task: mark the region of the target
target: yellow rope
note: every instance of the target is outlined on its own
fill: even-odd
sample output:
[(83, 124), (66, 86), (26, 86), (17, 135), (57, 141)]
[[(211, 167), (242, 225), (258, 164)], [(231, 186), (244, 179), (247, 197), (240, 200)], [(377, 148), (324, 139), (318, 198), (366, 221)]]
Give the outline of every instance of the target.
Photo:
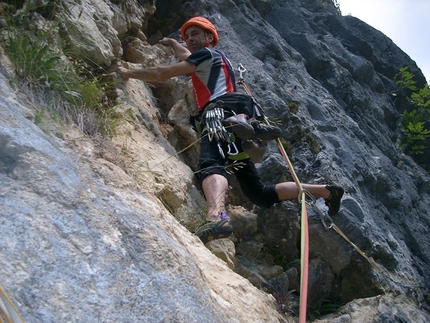
[[(312, 203), (307, 203), (316, 210), (320, 217), (322, 224), (328, 229), (332, 229), (336, 232), (350, 244), (351, 244), (360, 255), (367, 260), (374, 269), (388, 278), (389, 277), (376, 262), (372, 258), (368, 256), (344, 234), (341, 230), (332, 220), (328, 214), (323, 214), (320, 209), (316, 205), (316, 199), (307, 191), (303, 189), (299, 180), (294, 170), (291, 162), (279, 138), (278, 137), (277, 142), (279, 149), (285, 160), (289, 168), (291, 174), (299, 189), (299, 201), (302, 207), (301, 220), (302, 235), (301, 236), (301, 281), (300, 304), (300, 313), (299, 322), (302, 323), (306, 322), (307, 285), (308, 270), (307, 266), (309, 247), (306, 243), (308, 240), (308, 231), (307, 216), (305, 196), (308, 196), (312, 201)], [(241, 80), (237, 83), (243, 86), (248, 95), (253, 96), (241, 77)], [(247, 70), (240, 66), (239, 71), (241, 74)], [(267, 118), (265, 116), (265, 123), (270, 124)]]
[(357, 246), (342, 232), (340, 228), (333, 223), (332, 222), (331, 227), (340, 235), (355, 248), (358, 253), (363, 257), (379, 272), (384, 274), (384, 273), (377, 263), (371, 258), (369, 257)]
[(16, 308), (6, 293), (0, 285), (0, 322), (2, 323), (4, 322), (2, 318), (3, 317), (6, 322), (9, 323), (23, 323), (24, 321)]
[[(279, 138), (277, 140), (278, 147), (282, 155), (297, 186), (299, 192), (298, 197), (299, 201), (301, 201), (301, 271), (300, 296), (299, 323), (306, 323), (307, 309), (308, 280), (308, 275), (309, 247), (308, 220), (305, 197), (306, 195), (310, 195), (310, 193), (303, 189), (300, 181), (294, 170), (293, 166)], [(238, 83), (243, 86), (248, 95), (252, 96), (251, 92), (241, 77)], [(239, 71), (241, 74), (247, 70), (240, 66)], [(264, 117), (266, 123), (270, 124), (268, 119)]]
[[(306, 195), (310, 195), (310, 193), (303, 189), (300, 181), (294, 170), (293, 166), (279, 138), (277, 140), (278, 147), (288, 166), (290, 173), (294, 180), (297, 186), (299, 191), (298, 198), (301, 203), (301, 270), (300, 293), (299, 323), (306, 323), (307, 310), (308, 278), (309, 268), (308, 264), (309, 258), (309, 245), (308, 222), (306, 203), (305, 199)], [(267, 124), (268, 122), (267, 118), (266, 120)]]

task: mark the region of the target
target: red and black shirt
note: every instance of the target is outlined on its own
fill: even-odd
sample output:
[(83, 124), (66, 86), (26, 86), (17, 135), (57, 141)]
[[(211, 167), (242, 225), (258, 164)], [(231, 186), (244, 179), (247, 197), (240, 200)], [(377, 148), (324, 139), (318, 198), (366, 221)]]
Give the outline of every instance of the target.
[(203, 109), (206, 104), (220, 96), (226, 93), (236, 91), (234, 75), (231, 65), (227, 58), (220, 51), (208, 48), (204, 48), (195, 52), (185, 60), (197, 66), (196, 70), (192, 74), (192, 81), (197, 105), (199, 113)]

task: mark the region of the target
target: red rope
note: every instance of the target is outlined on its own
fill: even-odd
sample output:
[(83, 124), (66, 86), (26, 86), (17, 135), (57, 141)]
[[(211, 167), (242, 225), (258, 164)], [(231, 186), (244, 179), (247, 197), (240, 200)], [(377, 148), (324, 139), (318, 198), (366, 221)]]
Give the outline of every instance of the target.
[[(299, 192), (298, 198), (301, 203), (301, 267), (300, 301), (299, 323), (306, 323), (307, 309), (308, 283), (309, 263), (309, 241), (308, 218), (305, 197), (305, 193), (298, 177), (295, 172), (291, 162), (279, 138), (278, 137), (277, 142), (278, 147), (283, 158), (289, 169), (290, 173), (296, 184)], [(252, 96), (251, 92), (242, 79), (237, 82), (238, 84), (243, 86), (248, 95)], [(268, 120), (265, 119), (266, 123), (269, 124)]]
[(279, 138), (277, 140), (278, 147), (289, 169), (290, 173), (294, 180), (298, 188), (299, 192), (299, 200), (301, 203), (301, 272), (300, 299), (299, 323), (306, 323), (307, 309), (308, 283), (309, 263), (309, 238), (308, 221), (308, 217), (305, 199), (305, 193), (299, 180), (295, 172), (291, 162)]

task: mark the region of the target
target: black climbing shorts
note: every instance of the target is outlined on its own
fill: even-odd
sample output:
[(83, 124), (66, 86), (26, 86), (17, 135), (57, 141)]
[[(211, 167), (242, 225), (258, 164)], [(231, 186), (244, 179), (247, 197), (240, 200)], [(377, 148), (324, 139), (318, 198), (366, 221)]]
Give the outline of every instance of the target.
[[(269, 207), (276, 203), (280, 202), (277, 194), (275, 190), (275, 185), (264, 185), (260, 178), (253, 162), (248, 158), (239, 160), (241, 167), (233, 167), (233, 160), (227, 158), (223, 158), (218, 149), (222, 149), (226, 157), (227, 157), (228, 145), (226, 142), (220, 142), (219, 147), (214, 139), (211, 143), (206, 135), (202, 135), (200, 145), (201, 151), (198, 176), (201, 181), (211, 174), (218, 174), (223, 176), (228, 179), (226, 167), (234, 173), (239, 183), (244, 194), (255, 204), (262, 207)], [(214, 101), (222, 101), (225, 110), (233, 111), (237, 114), (244, 113), (248, 115), (252, 115), (252, 98), (246, 95), (237, 93), (227, 93)], [(240, 141), (237, 137), (235, 144), (239, 151), (242, 152)]]
[(213, 103), (218, 103), (218, 106), (222, 106), (226, 112), (231, 111), (235, 114), (240, 114), (242, 113), (247, 115), (251, 118), (254, 117), (253, 108), (253, 100), (251, 96), (245, 94), (234, 92), (230, 92), (232, 93), (227, 93), (210, 102)]

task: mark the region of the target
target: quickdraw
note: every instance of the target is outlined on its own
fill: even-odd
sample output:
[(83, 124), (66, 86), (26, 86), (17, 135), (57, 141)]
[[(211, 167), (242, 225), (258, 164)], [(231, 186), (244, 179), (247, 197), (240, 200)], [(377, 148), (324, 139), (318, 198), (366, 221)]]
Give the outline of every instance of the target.
[(234, 156), (240, 153), (235, 143), (230, 139), (230, 135), (222, 124), (222, 120), (224, 119), (224, 109), (220, 107), (216, 107), (209, 110), (205, 112), (204, 120), (206, 125), (206, 129), (208, 133), (208, 138), (211, 143), (215, 139), (220, 155), (224, 158), (226, 158), (223, 149), (221, 145), (221, 141), (227, 142), (227, 155)]

